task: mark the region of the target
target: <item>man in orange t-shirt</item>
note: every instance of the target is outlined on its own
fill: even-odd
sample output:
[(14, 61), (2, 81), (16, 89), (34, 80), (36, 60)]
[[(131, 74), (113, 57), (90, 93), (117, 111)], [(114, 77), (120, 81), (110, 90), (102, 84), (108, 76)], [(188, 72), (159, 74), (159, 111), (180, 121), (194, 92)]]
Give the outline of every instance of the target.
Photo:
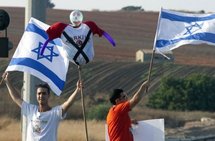
[(132, 108), (136, 106), (143, 96), (144, 91), (147, 89), (148, 85), (148, 81), (145, 81), (140, 87), (130, 100), (128, 100), (128, 98), (125, 92), (124, 93), (122, 89), (114, 89), (112, 96), (110, 97), (110, 101), (113, 105), (113, 107), (111, 107), (107, 116), (107, 120), (106, 120), (108, 128), (108, 133), (110, 141), (133, 141), (133, 136), (130, 130), (131, 130), (131, 120), (129, 116), (129, 110), (130, 112)]

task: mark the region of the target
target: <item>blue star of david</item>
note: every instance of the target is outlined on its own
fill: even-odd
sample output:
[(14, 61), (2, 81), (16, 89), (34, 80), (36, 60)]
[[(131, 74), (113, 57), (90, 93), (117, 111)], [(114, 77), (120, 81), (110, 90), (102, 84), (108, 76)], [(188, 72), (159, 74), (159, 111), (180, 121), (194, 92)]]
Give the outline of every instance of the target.
[(202, 24), (194, 23), (196, 24), (192, 24), (189, 26), (185, 27), (187, 31), (185, 31), (187, 32), (183, 34), (186, 35), (188, 34), (191, 35), (195, 32), (201, 29), (202, 29), (203, 23)]
[(48, 46), (47, 45), (46, 50), (49, 50), (49, 54), (47, 54), (47, 51), (45, 55), (45, 51), (43, 55), (40, 54), (41, 52), (42, 47), (43, 43), (39, 42), (39, 46), (31, 51), (37, 53), (37, 60), (45, 58), (51, 62), (52, 62), (54, 56), (55, 57), (60, 55), (58, 54), (53, 51), (54, 47), (55, 46)]

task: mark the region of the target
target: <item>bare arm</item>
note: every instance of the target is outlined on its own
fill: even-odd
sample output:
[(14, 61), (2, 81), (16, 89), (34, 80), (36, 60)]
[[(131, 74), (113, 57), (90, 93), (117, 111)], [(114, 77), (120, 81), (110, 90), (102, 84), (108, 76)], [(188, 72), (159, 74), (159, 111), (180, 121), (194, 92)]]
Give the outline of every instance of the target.
[(4, 80), (8, 89), (10, 95), (13, 101), (21, 108), (21, 107), (23, 100), (21, 97), (20, 93), (16, 90), (9, 79), (9, 74), (10, 73), (6, 72), (2, 75), (2, 77)]
[(82, 86), (82, 82), (80, 81), (78, 81), (76, 85), (77, 86), (75, 90), (71, 95), (61, 106), (62, 106), (62, 111), (63, 109), (62, 113), (63, 111), (63, 116), (65, 114), (74, 102), (76, 97), (77, 97), (78, 94)]
[(147, 89), (148, 85), (148, 81), (145, 81), (145, 83), (144, 81), (138, 90), (134, 95), (129, 102), (130, 102), (130, 105), (131, 109), (137, 105), (142, 98), (143, 96), (144, 91)]

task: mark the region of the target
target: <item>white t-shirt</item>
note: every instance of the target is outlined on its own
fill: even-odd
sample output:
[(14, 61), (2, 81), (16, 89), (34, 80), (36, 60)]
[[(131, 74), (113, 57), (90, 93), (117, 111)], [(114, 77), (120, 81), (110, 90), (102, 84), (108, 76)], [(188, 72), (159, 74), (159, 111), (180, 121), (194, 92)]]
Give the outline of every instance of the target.
[(58, 130), (59, 121), (63, 119), (65, 116), (63, 118), (62, 114), (62, 110), (61, 106), (57, 106), (52, 108), (51, 110), (44, 112), (38, 112), (38, 106), (36, 105), (29, 104), (25, 102), (23, 102), (22, 105), (22, 115), (26, 116), (27, 120), (27, 126), (28, 124), (27, 130), (27, 134), (26, 141), (57, 141), (57, 128)]

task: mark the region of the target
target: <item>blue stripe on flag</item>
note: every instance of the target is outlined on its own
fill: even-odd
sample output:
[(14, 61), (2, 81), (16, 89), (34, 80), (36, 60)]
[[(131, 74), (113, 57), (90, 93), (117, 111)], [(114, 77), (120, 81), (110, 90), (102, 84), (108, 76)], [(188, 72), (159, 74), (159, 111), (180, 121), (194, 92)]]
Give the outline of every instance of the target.
[[(26, 31), (31, 32), (33, 32), (40, 35), (41, 36), (46, 40), (48, 39), (48, 34), (45, 32), (47, 31), (45, 31), (42, 29), (41, 29), (34, 24), (33, 23), (29, 23), (27, 26)], [(49, 42), (56, 45), (57, 44), (59, 45), (59, 43), (56, 43), (54, 41), (51, 41)]]
[(204, 21), (211, 20), (215, 19), (215, 14), (213, 14), (209, 16), (201, 17), (183, 16), (177, 15), (175, 14), (162, 11), (161, 14), (161, 18), (168, 19), (172, 21), (176, 21), (189, 23), (193, 22)]
[(175, 44), (181, 41), (186, 40), (201, 40), (203, 41), (215, 43), (215, 34), (209, 33), (196, 33), (198, 34), (194, 34), (190, 36), (184, 38), (180, 38), (171, 40), (157, 40), (156, 43), (156, 47), (159, 48), (160, 48), (171, 45), (171, 44)]
[(26, 31), (33, 32), (34, 32), (42, 36), (43, 38), (48, 39), (48, 36), (46, 32), (35, 25), (31, 23), (30, 22), (27, 26)]
[(29, 58), (12, 58), (11, 62), (10, 62), (9, 66), (15, 65), (19, 65), (29, 67), (36, 70), (46, 76), (61, 90), (63, 90), (63, 89), (65, 82), (66, 81), (61, 80), (57, 75), (45, 66), (37, 61), (33, 59)]

